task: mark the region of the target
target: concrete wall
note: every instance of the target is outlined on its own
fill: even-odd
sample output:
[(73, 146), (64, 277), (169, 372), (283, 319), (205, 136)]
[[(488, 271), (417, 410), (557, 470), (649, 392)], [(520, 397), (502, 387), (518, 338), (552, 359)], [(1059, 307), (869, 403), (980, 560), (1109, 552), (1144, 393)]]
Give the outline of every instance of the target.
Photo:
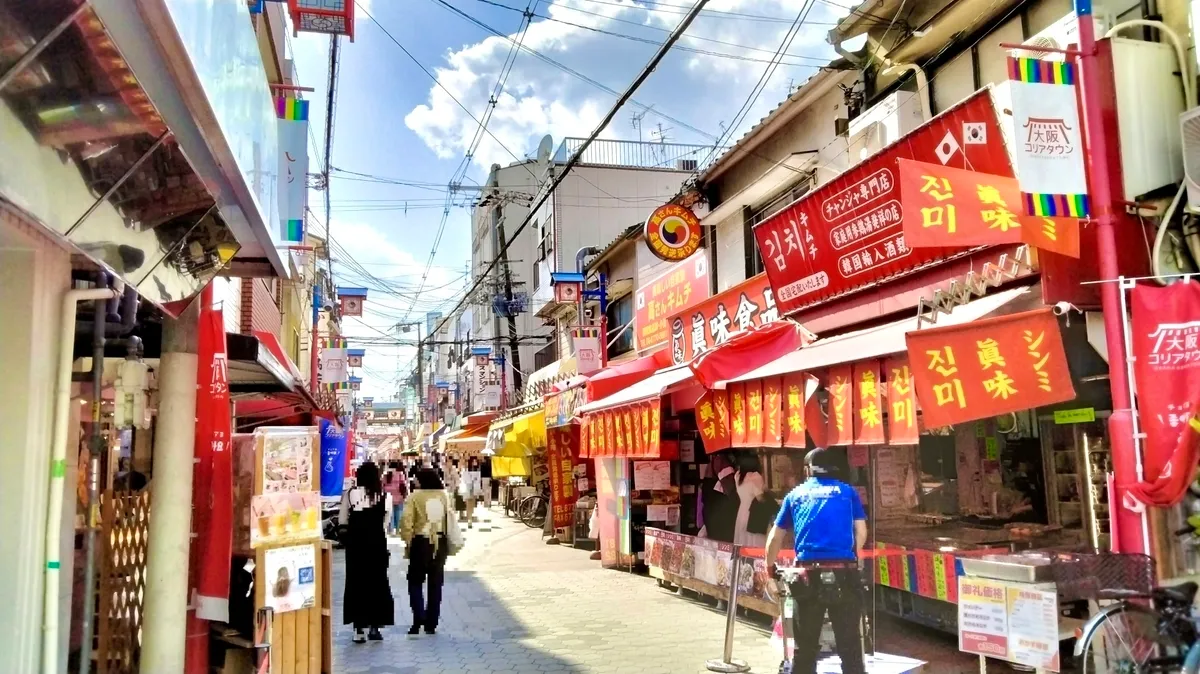
[[(60, 331), (59, 312), (62, 295), (69, 289), (70, 257), (66, 251), (8, 210), (0, 209), (0, 310), (8, 319), (0, 322), (0, 372), (5, 372), (0, 392), (0, 513), (0, 538), (8, 542), (0, 559), (0, 655), (5, 672), (36, 672), (40, 661), (45, 527), (49, 474), (53, 396)], [(62, 561), (60, 602), (61, 670), (65, 672), (73, 556), (74, 489), (68, 487), (63, 515), (64, 531), (60, 556)], [(75, 464), (75, 451), (68, 450), (69, 464)], [(67, 471), (68, 486), (73, 485), (73, 471)]]

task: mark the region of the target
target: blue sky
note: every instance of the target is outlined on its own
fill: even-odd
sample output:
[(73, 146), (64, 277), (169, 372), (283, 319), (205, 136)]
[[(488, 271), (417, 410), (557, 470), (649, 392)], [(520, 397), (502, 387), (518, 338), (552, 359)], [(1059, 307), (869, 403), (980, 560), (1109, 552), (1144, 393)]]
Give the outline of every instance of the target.
[[(372, 285), (390, 292), (370, 291), (365, 319), (346, 318), (343, 325), (353, 347), (356, 337), (382, 339), (400, 319), (415, 320), (431, 309), (450, 309), (467, 282), (464, 276), (470, 257), (469, 210), (452, 207), (423, 292), (413, 301), (442, 219), (446, 185), (459, 167), (486, 108), (513, 45), (432, 0), (374, 0), (361, 4), (379, 23), (358, 12), (355, 43), (343, 40), (332, 165), (340, 170), (330, 179), (337, 283), (358, 286), (366, 272)], [(710, 144), (733, 122), (806, 0), (713, 0), (687, 34), (633, 98), (653, 108), (642, 120), (642, 136), (648, 140), (661, 122), (670, 142)], [(524, 45), (616, 91), (624, 90), (687, 10), (683, 0), (560, 0), (533, 4), (524, 0), (443, 0), (447, 4), (516, 40), (521, 34), (524, 10), (529, 6), (536, 16), (522, 37)], [(517, 52), (488, 129), (499, 141), (485, 135), (468, 167), (464, 185), (483, 183), (489, 166), (533, 153), (543, 135), (586, 137), (616, 97), (525, 52)], [(732, 136), (734, 140), (784, 98), (789, 84), (798, 85), (834, 55), (824, 37), (849, 0), (819, 0), (812, 7), (780, 66)], [(311, 123), (317, 147), (310, 147), (311, 171), (319, 170), (319, 146), (324, 130), (329, 38), (303, 34), (290, 40), (301, 85), (314, 87)], [(411, 370), (414, 348), (391, 346), (369, 347), (362, 394), (382, 400), (395, 394), (397, 381)], [(637, 139), (630, 117), (640, 109), (627, 104), (601, 137)], [(438, 78), (440, 88), (383, 31), (380, 26)], [(323, 220), (323, 194), (311, 192), (309, 206)], [(357, 174), (421, 184), (396, 185)], [(685, 49), (722, 53), (718, 57)], [(468, 116), (450, 94), (471, 112)]]

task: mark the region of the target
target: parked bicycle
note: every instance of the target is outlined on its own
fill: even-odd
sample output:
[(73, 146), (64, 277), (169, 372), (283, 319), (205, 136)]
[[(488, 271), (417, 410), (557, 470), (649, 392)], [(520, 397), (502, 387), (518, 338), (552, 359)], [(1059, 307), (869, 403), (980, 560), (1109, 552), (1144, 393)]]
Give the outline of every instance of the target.
[(518, 505), (516, 511), (518, 519), (530, 528), (539, 529), (544, 526), (549, 507), (549, 489), (547, 483), (543, 482), (539, 486), (539, 492), (525, 497)]

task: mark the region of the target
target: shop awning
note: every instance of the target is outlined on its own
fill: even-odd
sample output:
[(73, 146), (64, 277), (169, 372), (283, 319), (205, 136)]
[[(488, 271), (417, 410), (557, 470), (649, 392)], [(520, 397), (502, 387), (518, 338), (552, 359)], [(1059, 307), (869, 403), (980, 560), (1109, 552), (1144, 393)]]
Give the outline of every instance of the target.
[(809, 372), (837, 365), (906, 352), (905, 334), (921, 327), (937, 327), (964, 324), (995, 314), (1004, 314), (1028, 309), (1030, 301), (1036, 301), (1029, 286), (1002, 291), (958, 306), (949, 313), (938, 313), (937, 323), (920, 325), (915, 316), (883, 325), (818, 340), (739, 376), (716, 382), (712, 388), (724, 388), (727, 383), (747, 381), (797, 372)]
[(495, 421), (491, 424), (485, 449), (485, 453), (498, 457), (522, 458), (532, 456), (538, 448), (546, 446), (546, 435), (544, 413), (539, 404), (510, 418)]
[(611, 395), (579, 407), (577, 413), (586, 414), (639, 402), (650, 400), (661, 396), (673, 387), (679, 388), (693, 379), (693, 371), (685, 364), (664, 369)]
[(471, 425), (445, 435), (442, 439), (442, 451), (446, 453), (475, 454), (482, 452), (486, 445), (489, 423)]
[(588, 400), (597, 401), (648, 378), (660, 370), (672, 366), (672, 358), (668, 349), (663, 349), (657, 352), (626, 362), (610, 366), (588, 378), (587, 384)]

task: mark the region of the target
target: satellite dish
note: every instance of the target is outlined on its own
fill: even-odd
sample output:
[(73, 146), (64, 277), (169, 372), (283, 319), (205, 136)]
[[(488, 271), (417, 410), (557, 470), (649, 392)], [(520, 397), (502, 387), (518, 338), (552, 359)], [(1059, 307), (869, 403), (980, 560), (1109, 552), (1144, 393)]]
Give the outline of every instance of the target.
[(550, 160), (551, 154), (553, 150), (553, 140), (550, 135), (546, 135), (541, 140), (537, 152), (537, 162), (541, 171), (544, 171)]

